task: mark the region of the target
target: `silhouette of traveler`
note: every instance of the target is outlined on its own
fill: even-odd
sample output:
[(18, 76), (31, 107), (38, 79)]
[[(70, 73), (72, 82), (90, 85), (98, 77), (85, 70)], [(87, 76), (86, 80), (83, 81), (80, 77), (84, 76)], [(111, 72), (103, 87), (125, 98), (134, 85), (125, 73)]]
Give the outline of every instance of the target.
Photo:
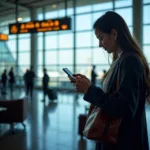
[(26, 72), (25, 72), (23, 77), (24, 79), (25, 86), (26, 96), (27, 94), (27, 86), (28, 80), (27, 82), (28, 78), (28, 74), (29, 70), (27, 69), (26, 68)]
[[(103, 15), (99, 18), (98, 18), (94, 24), (95, 35), (99, 41), (99, 47), (103, 47), (107, 52), (113, 54), (113, 61), (103, 83), (103, 89), (97, 86), (93, 85), (90, 81), (85, 75), (79, 74), (75, 74), (76, 79), (68, 77), (75, 86), (78, 93), (84, 93), (84, 100), (95, 106), (99, 108), (106, 114), (111, 118), (120, 118), (122, 119), (117, 136), (117, 140), (115, 144), (105, 143), (101, 144), (100, 142), (96, 141), (96, 150), (149, 150), (148, 137), (145, 107), (146, 101), (150, 94), (150, 74), (148, 62), (147, 62), (142, 50), (135, 40), (133, 38), (126, 23), (122, 17), (117, 13), (112, 11), (108, 11)], [(109, 124), (107, 124), (104, 133), (107, 134), (110, 128)], [(117, 84), (118, 85), (117, 92), (116, 89)], [(97, 133), (95, 128), (94, 133)]]
[(94, 86), (96, 82), (96, 80), (97, 75), (95, 71), (96, 66), (94, 65), (93, 65), (91, 73), (91, 82)]
[(9, 77), (10, 90), (11, 92), (15, 89), (13, 89), (15, 81), (15, 76), (14, 75), (13, 68), (11, 68), (8, 75)]
[(32, 65), (29, 71), (28, 71), (26, 75), (27, 87), (27, 93), (26, 94), (28, 95), (30, 91), (30, 95), (32, 98), (33, 90), (34, 82), (35, 74), (33, 70), (33, 69)]
[(1, 79), (2, 87), (1, 91), (2, 95), (6, 95), (6, 91), (7, 77), (7, 71), (6, 68), (2, 74)]
[(43, 89), (43, 100), (41, 101), (45, 102), (45, 97), (47, 93), (48, 89), (49, 77), (47, 73), (46, 67), (45, 69), (44, 67), (43, 72), (44, 74), (42, 79)]

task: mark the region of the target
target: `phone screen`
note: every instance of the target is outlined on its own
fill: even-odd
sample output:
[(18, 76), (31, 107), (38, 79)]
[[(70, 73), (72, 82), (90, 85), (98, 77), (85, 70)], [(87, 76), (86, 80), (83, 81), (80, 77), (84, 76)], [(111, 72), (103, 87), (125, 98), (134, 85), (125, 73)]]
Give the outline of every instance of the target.
[(67, 68), (63, 68), (63, 71), (69, 76), (73, 78), (76, 78), (72, 75), (74, 74)]

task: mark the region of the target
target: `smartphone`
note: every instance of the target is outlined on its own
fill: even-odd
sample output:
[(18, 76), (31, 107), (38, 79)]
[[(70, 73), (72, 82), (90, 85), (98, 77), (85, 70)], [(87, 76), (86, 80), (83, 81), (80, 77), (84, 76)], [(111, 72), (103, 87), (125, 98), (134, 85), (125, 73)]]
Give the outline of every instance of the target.
[(67, 68), (63, 68), (63, 71), (69, 76), (75, 79), (76, 79), (73, 75), (73, 73)]

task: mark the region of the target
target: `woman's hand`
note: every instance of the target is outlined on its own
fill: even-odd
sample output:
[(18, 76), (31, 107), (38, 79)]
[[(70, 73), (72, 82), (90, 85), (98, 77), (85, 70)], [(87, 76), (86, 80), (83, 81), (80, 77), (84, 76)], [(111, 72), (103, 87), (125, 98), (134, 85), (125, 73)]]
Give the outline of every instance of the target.
[(91, 84), (90, 80), (85, 76), (81, 74), (74, 74), (75, 78), (76, 76), (75, 88), (76, 86), (76, 91), (80, 93), (86, 93), (88, 89)]

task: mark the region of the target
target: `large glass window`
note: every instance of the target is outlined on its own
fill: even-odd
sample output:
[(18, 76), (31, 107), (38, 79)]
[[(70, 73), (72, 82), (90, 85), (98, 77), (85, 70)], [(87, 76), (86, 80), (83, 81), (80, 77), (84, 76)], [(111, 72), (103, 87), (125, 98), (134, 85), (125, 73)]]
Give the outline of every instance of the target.
[(115, 0), (115, 6), (116, 8), (121, 7), (131, 6), (132, 4), (132, 0)]
[(28, 52), (21, 52), (23, 53), (19, 53), (19, 65), (30, 65), (30, 53)]
[(76, 47), (87, 47), (92, 46), (91, 37), (91, 32), (85, 32), (81, 33), (77, 33), (76, 38)]
[(45, 58), (46, 56), (45, 60), (46, 58), (46, 62), (47, 66), (49, 64), (55, 64), (55, 66), (58, 62), (57, 55), (58, 54), (57, 51), (53, 50), (49, 51), (46, 51), (45, 55), (46, 54)]
[(150, 33), (150, 26), (144, 26), (144, 31), (143, 36), (144, 34), (143, 38), (144, 36), (143, 41), (143, 43), (146, 44), (150, 44), (150, 37), (149, 39)]
[(31, 42), (30, 38), (23, 38), (19, 39), (19, 52), (26, 51), (30, 51), (30, 42)]
[(54, 36), (47, 36), (45, 37), (46, 43), (46, 49), (56, 49), (58, 47), (57, 40), (57, 35), (52, 35)]
[(149, 3), (150, 3), (150, 0), (143, 0), (144, 4)]
[(91, 21), (92, 23), (91, 18), (91, 14), (87, 14), (85, 15), (80, 15), (76, 17), (76, 29), (77, 31), (84, 30), (90, 30), (92, 27)]
[(150, 5), (146, 5), (145, 7), (144, 5), (143, 12), (144, 10), (143, 14), (143, 18), (144, 24), (150, 23), (150, 16), (149, 18), (150, 10)]
[(150, 49), (150, 46), (144, 46), (144, 53), (148, 61), (149, 63), (150, 61), (150, 51), (149, 53)]
[(93, 56), (93, 64), (108, 64), (108, 60), (109, 60), (107, 52), (102, 48), (96, 48), (92, 50)]
[(60, 50), (59, 52), (59, 56), (58, 61), (59, 59), (59, 64), (69, 64), (67, 65), (73, 64), (73, 50), (71, 49), (69, 50)]
[(92, 10), (92, 6), (90, 5), (86, 5), (88, 6), (83, 6), (77, 7), (76, 12), (77, 13), (81, 13), (90, 12)]
[(87, 49), (89, 48), (85, 49), (77, 49), (76, 52), (76, 64), (87, 64), (85, 65), (89, 64), (87, 65), (92, 64), (92, 53), (91, 49)]
[(115, 11), (121, 15), (123, 17), (127, 24), (129, 26), (133, 25), (132, 21), (133, 21), (132, 15), (133, 17), (132, 12), (132, 8), (126, 8), (124, 9), (116, 9)]
[[(104, 3), (101, 2), (97, 4), (93, 4), (93, 9), (94, 11), (103, 10), (107, 10), (112, 9), (113, 5), (113, 3), (111, 2), (102, 2)], [(98, 1), (95, 0), (92, 2), (96, 3)]]
[(9, 50), (12, 52), (16, 51), (16, 39), (10, 39), (12, 40), (8, 40), (7, 43)]
[(59, 48), (72, 48), (73, 46), (73, 35), (71, 34), (60, 34), (59, 37)]

